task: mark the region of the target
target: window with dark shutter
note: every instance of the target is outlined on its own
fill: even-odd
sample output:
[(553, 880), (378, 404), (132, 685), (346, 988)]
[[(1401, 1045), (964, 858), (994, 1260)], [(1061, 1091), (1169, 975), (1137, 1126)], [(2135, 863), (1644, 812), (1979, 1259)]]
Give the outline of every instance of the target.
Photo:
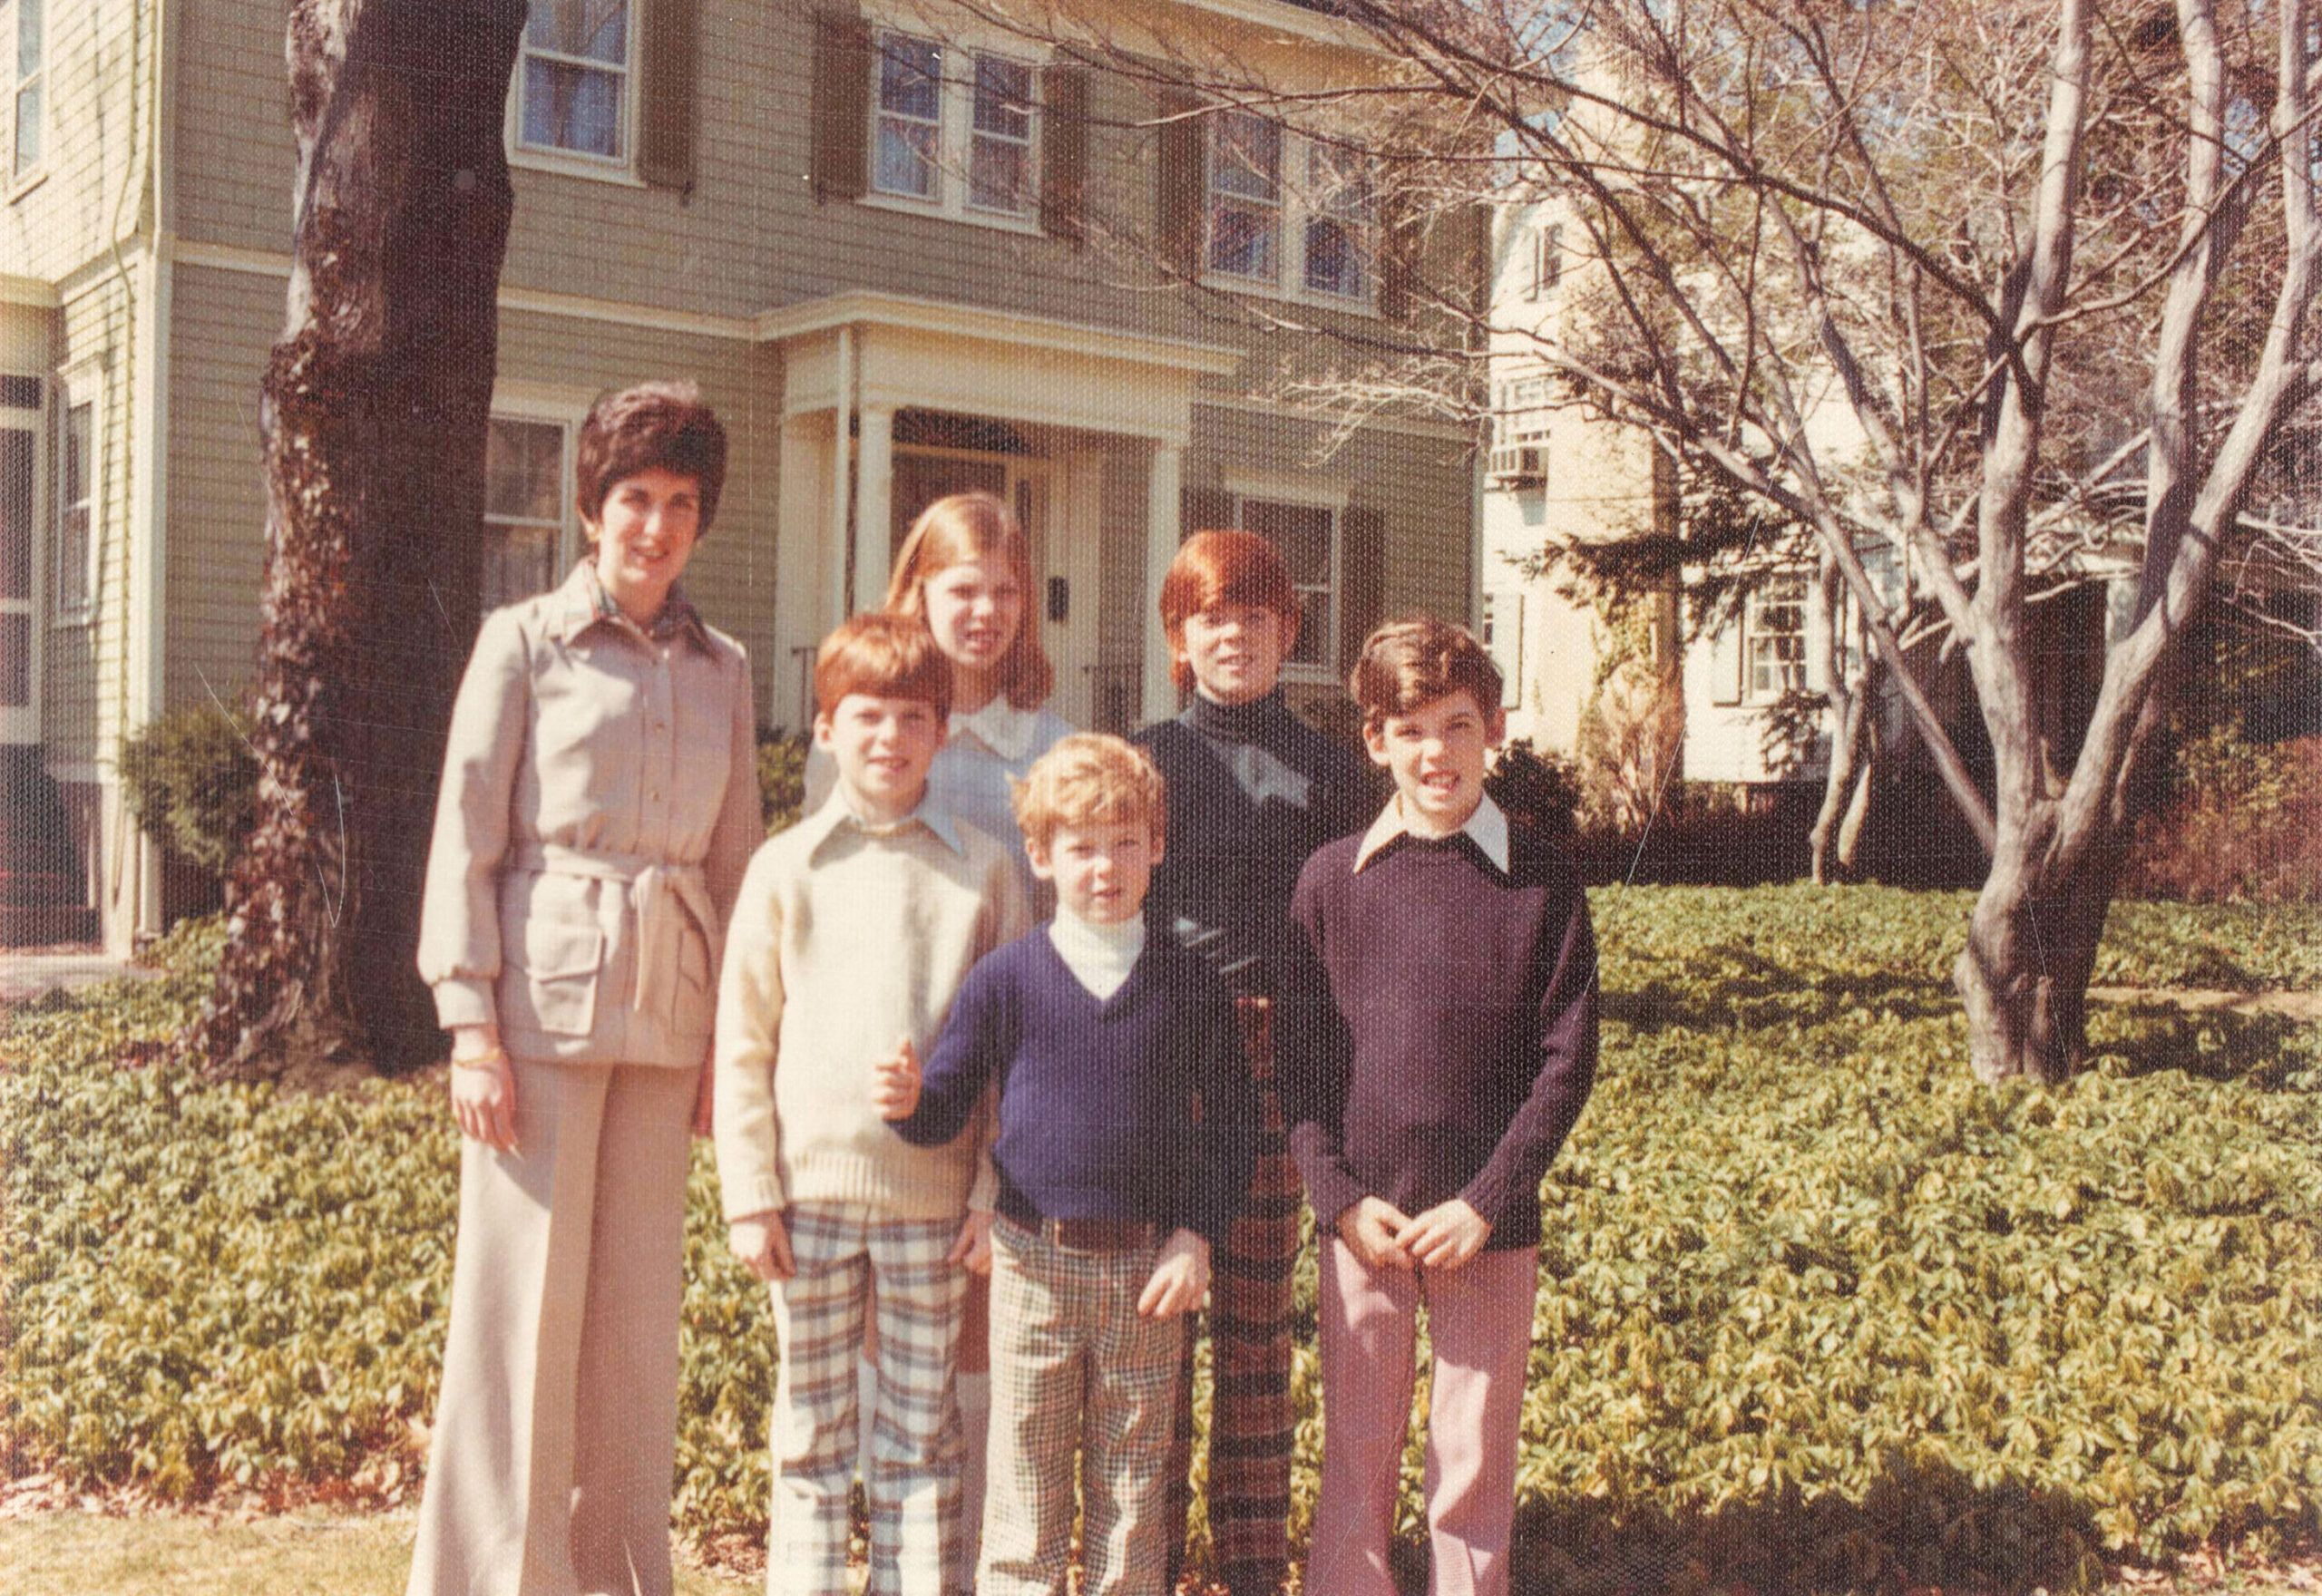
[(869, 96), (873, 47), (872, 29), (853, 11), (817, 12), (815, 21), (812, 127), (811, 179), (816, 199), (854, 199), (865, 193), (869, 140)]

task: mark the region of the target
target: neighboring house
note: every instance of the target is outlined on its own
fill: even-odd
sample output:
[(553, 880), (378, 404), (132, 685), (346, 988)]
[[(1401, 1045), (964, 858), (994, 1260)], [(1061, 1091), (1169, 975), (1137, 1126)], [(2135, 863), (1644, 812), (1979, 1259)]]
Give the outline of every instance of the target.
[[(893, 545), (913, 511), (940, 492), (977, 485), (1009, 496), (1033, 533), (1059, 709), (1076, 723), (1120, 728), (1175, 708), (1150, 595), (1185, 530), (1230, 522), (1280, 540), (1310, 607), (1291, 682), (1302, 699), (1334, 696), (1349, 647), (1389, 609), (1468, 610), (1475, 474), (1465, 432), (1421, 422), (1370, 425), (1322, 461), (1328, 422), (1247, 393), (1293, 349), (1203, 302), (1217, 287), (1329, 320), (1396, 313), (1366, 182), (1320, 141), (1081, 64), (1006, 32), (931, 28), (905, 0), (747, 5), (698, 0), (535, 0), (508, 108), (518, 202), (501, 294), (500, 364), (488, 463), (487, 590), (501, 600), (551, 583), (579, 553), (571, 484), (575, 424), (600, 389), (657, 375), (694, 376), (729, 423), (735, 447), (727, 501), (687, 584), (712, 619), (747, 644), (766, 725), (803, 725), (812, 647), (831, 624), (883, 594)], [(163, 868), (123, 807), (116, 762), (122, 736), (171, 706), (236, 696), (252, 669), (266, 519), (256, 418), (261, 370), (284, 319), (293, 147), (284, 112), (281, 6), (231, 0), (0, 0), (0, 34), (17, 66), (0, 168), (0, 745), (9, 784), (0, 884), (0, 940), (102, 930), (114, 948), (163, 923)], [(1142, 0), (1108, 8), (1111, 27), (1186, 39), (1294, 87), (1322, 88), (1389, 65), (1319, 8), (1273, 0)], [(1098, 217), (1162, 238), (1161, 262), (1109, 248)]]
[[(1490, 384), (1492, 424), (1481, 502), (1478, 572), (1484, 625), (1509, 680), (1510, 735), (1528, 737), (1542, 752), (1574, 754), (1588, 712), (1639, 714), (1655, 685), (1674, 697), (1683, 729), (1670, 776), (1762, 788), (1823, 779), (1829, 753), (1825, 732), (1802, 729), (1784, 707), (1827, 691), (1827, 615), (1815, 598), (1811, 566), (1769, 564), (1717, 620), (1693, 615), (1694, 593), (1675, 591), (1631, 598), (1628, 608), (1576, 602), (1556, 590), (1568, 578), (1534, 569), (1543, 550), (1674, 530), (1679, 508), (1670, 462), (1641, 431), (1605, 421), (1568, 402), (1537, 357), (1537, 339), (1572, 336), (1573, 288), (1590, 270), (1576, 224), (1552, 199), (1505, 203), (1496, 220)], [(1852, 420), (1833, 405), (1822, 413), (1831, 434), (1824, 447), (1843, 452)], [(1875, 578), (1887, 576), (1881, 550), (1864, 550)]]

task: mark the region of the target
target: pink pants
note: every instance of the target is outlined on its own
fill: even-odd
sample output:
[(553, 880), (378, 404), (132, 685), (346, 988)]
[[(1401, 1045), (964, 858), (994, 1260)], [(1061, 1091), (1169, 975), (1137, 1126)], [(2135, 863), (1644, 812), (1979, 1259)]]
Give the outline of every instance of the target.
[(1395, 1596), (1388, 1553), (1399, 1494), (1400, 1462), (1413, 1410), (1417, 1309), (1426, 1304), (1435, 1360), (1425, 1479), (1434, 1596), (1505, 1596), (1520, 1417), (1536, 1292), (1537, 1254), (1530, 1248), (1487, 1251), (1452, 1271), (1371, 1270), (1334, 1236), (1322, 1254), (1319, 1316), (1324, 1406), (1324, 1453), (1305, 1589), (1335, 1596)]

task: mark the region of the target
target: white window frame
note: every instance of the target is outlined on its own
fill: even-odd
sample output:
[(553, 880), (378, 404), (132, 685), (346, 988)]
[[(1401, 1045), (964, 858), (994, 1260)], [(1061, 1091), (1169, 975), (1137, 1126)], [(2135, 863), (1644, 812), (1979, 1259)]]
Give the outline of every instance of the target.
[[(504, 133), (508, 159), (512, 166), (558, 172), (630, 187), (646, 186), (636, 171), (641, 117), (640, 9), (649, 0), (627, 0), (624, 20), (624, 59), (620, 63), (571, 57), (556, 52), (540, 50), (521, 35), (507, 98)], [(619, 156), (608, 157), (561, 146), (529, 143), (523, 138), (526, 62), (535, 55), (552, 62), (566, 62), (594, 71), (620, 73), (622, 81), (620, 120), (623, 147)]]
[[(50, 113), (49, 73), (54, 19), (50, 15), (49, 0), (15, 0), (9, 19), (9, 45), (16, 68), (11, 74), (9, 135), (9, 185), (12, 199), (38, 184), (46, 175), (54, 120)], [(38, 151), (31, 162), (23, 161), (20, 146), (22, 99), (29, 88), (39, 92), (38, 123)], [(22, 34), (27, 14), (36, 18), (41, 27), (39, 59), (28, 73), (24, 68)]]
[[(572, 479), (580, 443), (580, 423), (588, 416), (589, 396), (542, 383), (524, 383), (505, 378), (493, 387), (493, 420), (496, 423), (516, 423), (532, 427), (557, 427), (562, 433), (562, 448), (557, 451), (557, 551), (548, 574), (548, 586), (562, 582), (580, 557), (580, 505)], [(486, 511), (482, 522), (494, 525), (494, 517)]]
[[(1770, 575), (1744, 598), (1742, 646), (1742, 699), (1751, 705), (1774, 705), (1809, 686), (1809, 589), (1806, 572), (1785, 569)], [(1767, 620), (1768, 612), (1779, 608), (1793, 609), (1797, 618), (1795, 628), (1774, 628)], [(1771, 687), (1760, 685), (1760, 659), (1766, 659), (1776, 680)], [(1784, 653), (1780, 645), (1794, 641), (1795, 654)]]
[[(977, 34), (941, 40), (874, 19), (868, 94), (864, 188), (858, 203), (1019, 233), (1039, 233), (1044, 54), (1027, 48), (1021, 40), (1003, 41)], [(881, 123), (886, 114), (880, 101), (881, 75), (889, 55), (889, 39), (904, 40), (936, 49), (938, 93), (932, 195), (883, 190), (878, 184)], [(1024, 146), (1023, 206), (1011, 211), (974, 203), (971, 195), (973, 150), (980, 135), (974, 125), (978, 68), (987, 59), (1007, 63), (1027, 72), (1029, 92)]]
[(1247, 524), (1247, 507), (1254, 501), (1328, 513), (1330, 571), (1326, 589), (1298, 580), (1298, 572), (1290, 573), (1302, 603), (1301, 639), (1322, 638), (1323, 659), (1320, 664), (1285, 659), (1282, 672), (1284, 681), (1306, 683), (1336, 683), (1337, 644), (1344, 572), (1344, 520), (1349, 496), (1343, 488), (1237, 475), (1230, 475), (1224, 485), (1234, 500), (1232, 524), (1237, 530), (1256, 531)]
[(1525, 299), (1536, 302), (1551, 296), (1559, 285), (1563, 270), (1562, 222), (1552, 222), (1532, 228), (1528, 237)]
[[(103, 383), (93, 367), (61, 375), (54, 385), (51, 442), (54, 488), (44, 521), (48, 530), (47, 572), (52, 630), (83, 628), (93, 623), (99, 606), (105, 485), (104, 459), (105, 408)], [(73, 412), (86, 408), (91, 430), (83, 463), (86, 476), (84, 499), (70, 500), (66, 474), (67, 444)], [(76, 594), (67, 586), (65, 524), (76, 508), (85, 508), (87, 521), (81, 562), (81, 591)]]
[(1274, 270), (1270, 274), (1244, 274), (1216, 266), (1213, 254), (1215, 219), (1221, 204), (1244, 209), (1264, 209), (1267, 200), (1219, 190), (1216, 181), (1223, 119), (1239, 117), (1267, 121), (1253, 111), (1222, 110), (1216, 113), (1205, 135), (1201, 258), (1203, 279), (1236, 291), (1299, 301), (1356, 314), (1377, 314), (1381, 250), (1375, 183), (1367, 217), (1357, 224), (1362, 264), (1361, 292), (1353, 296), (1310, 287), (1306, 277), (1310, 228), (1318, 221), (1338, 219), (1344, 226), (1350, 219), (1317, 206), (1312, 176), (1319, 151), (1335, 148), (1297, 130), (1276, 123), (1281, 142), (1273, 208), (1275, 215)]

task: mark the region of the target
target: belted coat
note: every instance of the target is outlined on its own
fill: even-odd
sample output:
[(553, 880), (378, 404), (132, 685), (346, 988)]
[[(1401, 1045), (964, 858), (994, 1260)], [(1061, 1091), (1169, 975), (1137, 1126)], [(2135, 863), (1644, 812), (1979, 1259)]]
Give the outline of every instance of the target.
[(755, 768), (754, 714), (746, 654), (674, 591), (649, 635), (618, 610), (584, 562), (558, 589), (494, 611), (484, 621), (454, 706), (426, 879), (417, 962), (445, 1027), (493, 1022), (510, 1054), (561, 1062), (700, 1066), (711, 1035), (721, 937), (750, 856), (764, 832)]

